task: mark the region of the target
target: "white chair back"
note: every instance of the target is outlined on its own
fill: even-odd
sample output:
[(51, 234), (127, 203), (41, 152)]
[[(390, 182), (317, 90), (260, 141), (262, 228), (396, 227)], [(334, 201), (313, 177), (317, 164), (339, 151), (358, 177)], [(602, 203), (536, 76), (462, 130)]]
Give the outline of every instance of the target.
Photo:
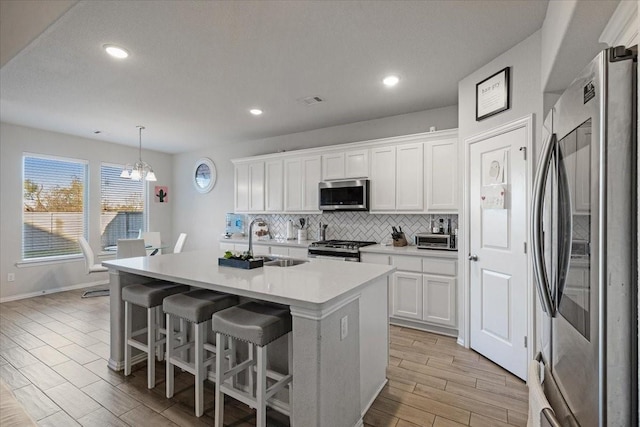
[(117, 253), (116, 258), (119, 259), (125, 258), (146, 256), (147, 254), (145, 247), (145, 243), (144, 239), (118, 239), (117, 244)]
[(184, 246), (187, 237), (187, 233), (181, 233), (178, 238), (175, 245), (173, 252), (174, 253), (180, 253), (182, 250)]
[(93, 251), (88, 243), (85, 238), (81, 236), (78, 238), (78, 242), (84, 257), (85, 261), (85, 270), (86, 274), (97, 272), (104, 272), (108, 271), (108, 268), (101, 265), (95, 263), (95, 257)]

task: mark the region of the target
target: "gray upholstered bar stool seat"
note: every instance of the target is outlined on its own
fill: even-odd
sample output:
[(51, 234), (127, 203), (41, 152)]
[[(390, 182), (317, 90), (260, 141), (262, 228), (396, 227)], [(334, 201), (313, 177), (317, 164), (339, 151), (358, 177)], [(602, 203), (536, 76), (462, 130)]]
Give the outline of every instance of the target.
[[(207, 376), (207, 367), (213, 365), (217, 351), (214, 345), (206, 342), (207, 335), (210, 330), (209, 326), (214, 313), (238, 304), (238, 296), (202, 289), (198, 289), (184, 293), (173, 295), (164, 299), (163, 309), (166, 314), (167, 343), (166, 348), (166, 395), (168, 399), (174, 396), (174, 366), (177, 366), (195, 376), (195, 413), (198, 417), (202, 416), (204, 411), (203, 392), (204, 381)], [(190, 322), (195, 325), (194, 337), (192, 341), (187, 342), (187, 332), (183, 320)], [(180, 331), (176, 333), (174, 321), (177, 317), (181, 320)], [(193, 363), (186, 357), (188, 349), (193, 349)], [(226, 357), (223, 350), (220, 357)], [(206, 357), (207, 352), (211, 353), (210, 357)], [(181, 345), (176, 346), (179, 340)]]
[[(223, 358), (216, 358), (215, 427), (222, 427), (224, 415), (224, 394), (228, 395), (244, 403), (257, 410), (256, 418), (258, 427), (266, 427), (266, 407), (270, 399), (279, 391), (290, 384), (292, 380), (292, 320), (289, 307), (270, 303), (248, 302), (213, 314), (212, 328), (216, 333), (216, 344), (218, 348), (223, 348), (223, 340), (225, 336), (233, 339), (247, 342), (249, 347), (248, 359), (234, 366), (230, 366), (228, 370), (223, 370)], [(288, 371), (286, 375), (267, 370), (267, 345), (284, 335), (288, 335)], [(235, 387), (236, 385), (235, 377), (242, 371), (248, 371), (248, 392)], [(271, 379), (273, 384), (267, 388), (267, 378)], [(256, 377), (254, 390), (254, 368)], [(231, 382), (226, 381), (231, 378)]]
[[(167, 332), (162, 326), (161, 308), (164, 298), (174, 294), (189, 291), (189, 286), (163, 281), (154, 281), (149, 283), (126, 286), (122, 290), (122, 298), (125, 308), (125, 377), (131, 374), (132, 347), (147, 353), (147, 376), (149, 389), (155, 387), (155, 365), (154, 358), (157, 352), (160, 360), (162, 359), (165, 339), (160, 336)], [(132, 317), (133, 304), (147, 309), (147, 326), (133, 332)], [(147, 343), (139, 341), (134, 337), (147, 333)]]

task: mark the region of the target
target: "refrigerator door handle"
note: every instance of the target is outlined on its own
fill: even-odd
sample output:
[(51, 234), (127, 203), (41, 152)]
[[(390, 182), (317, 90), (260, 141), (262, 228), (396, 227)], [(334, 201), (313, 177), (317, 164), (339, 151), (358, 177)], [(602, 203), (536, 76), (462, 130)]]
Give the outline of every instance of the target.
[(542, 244), (543, 224), (542, 220), (544, 206), (543, 202), (545, 189), (551, 164), (553, 151), (556, 144), (557, 138), (553, 133), (545, 145), (540, 159), (536, 176), (534, 183), (534, 190), (532, 208), (532, 231), (533, 253), (533, 264), (537, 287), (543, 311), (547, 313), (550, 317), (555, 317), (555, 310), (552, 300), (550, 288), (550, 284), (546, 269)]

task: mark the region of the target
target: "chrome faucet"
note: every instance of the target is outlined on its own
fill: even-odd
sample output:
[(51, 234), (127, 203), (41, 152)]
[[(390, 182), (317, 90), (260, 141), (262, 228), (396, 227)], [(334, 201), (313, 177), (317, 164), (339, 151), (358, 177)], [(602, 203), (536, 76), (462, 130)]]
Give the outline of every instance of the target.
[(264, 219), (260, 218), (254, 218), (249, 225), (249, 231), (248, 229), (249, 234), (248, 251), (249, 257), (253, 258), (252, 246), (253, 244), (252, 239), (253, 233), (252, 229), (254, 225), (257, 221), (259, 226), (266, 226), (266, 222)]

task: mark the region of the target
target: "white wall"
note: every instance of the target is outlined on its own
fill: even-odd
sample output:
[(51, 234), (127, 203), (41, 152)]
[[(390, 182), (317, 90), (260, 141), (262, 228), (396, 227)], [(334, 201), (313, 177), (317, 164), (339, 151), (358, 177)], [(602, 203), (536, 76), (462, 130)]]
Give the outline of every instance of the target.
[[(534, 136), (534, 144), (539, 144), (541, 125), (543, 121), (543, 95), (540, 84), (541, 35), (539, 31), (459, 82), (458, 89), (458, 129), (460, 148), (460, 170), (464, 171), (465, 159), (465, 140), (470, 137), (531, 114), (533, 115)], [(510, 109), (481, 121), (475, 121), (476, 84), (506, 67), (511, 67), (511, 105)], [(459, 251), (459, 275), (458, 290), (459, 336), (463, 342), (466, 331), (466, 316), (468, 316), (463, 301), (466, 284), (468, 259), (463, 251)], [(458, 224), (461, 243), (466, 238), (468, 231), (466, 227), (468, 219), (467, 215), (461, 211)], [(535, 165), (535, 159), (531, 158), (532, 165)], [(463, 184), (461, 179), (461, 195)]]
[[(175, 238), (179, 232), (189, 233), (184, 251), (208, 248), (217, 248), (219, 239), (224, 230), (224, 220), (226, 212), (233, 212), (233, 192), (234, 172), (231, 159), (242, 157), (321, 146), (331, 145), (428, 131), (430, 126), (436, 126), (438, 130), (453, 128), (457, 127), (457, 106), (443, 108), (361, 122), (236, 144), (176, 155), (174, 163), (174, 196), (172, 200)], [(215, 163), (218, 174), (216, 185), (209, 194), (198, 194), (190, 181), (195, 163), (201, 157), (209, 157)]]
[[(0, 301), (14, 298), (21, 295), (43, 293), (58, 289), (91, 282), (108, 280), (107, 274), (84, 275), (84, 258), (80, 257), (73, 261), (17, 267), (16, 263), (21, 260), (22, 206), (22, 156), (25, 152), (81, 159), (89, 161), (89, 241), (95, 252), (99, 251), (100, 168), (101, 162), (120, 163), (134, 162), (138, 156), (137, 148), (104, 142), (4, 123), (0, 123)], [(149, 213), (149, 230), (161, 231), (164, 241), (171, 245), (174, 241), (172, 230), (172, 210), (170, 204), (156, 204), (152, 198), (148, 205)], [(171, 185), (173, 179), (172, 156), (164, 153), (143, 150), (143, 159), (152, 165), (158, 178), (156, 185)], [(7, 282), (7, 273), (15, 273), (15, 282)]]

